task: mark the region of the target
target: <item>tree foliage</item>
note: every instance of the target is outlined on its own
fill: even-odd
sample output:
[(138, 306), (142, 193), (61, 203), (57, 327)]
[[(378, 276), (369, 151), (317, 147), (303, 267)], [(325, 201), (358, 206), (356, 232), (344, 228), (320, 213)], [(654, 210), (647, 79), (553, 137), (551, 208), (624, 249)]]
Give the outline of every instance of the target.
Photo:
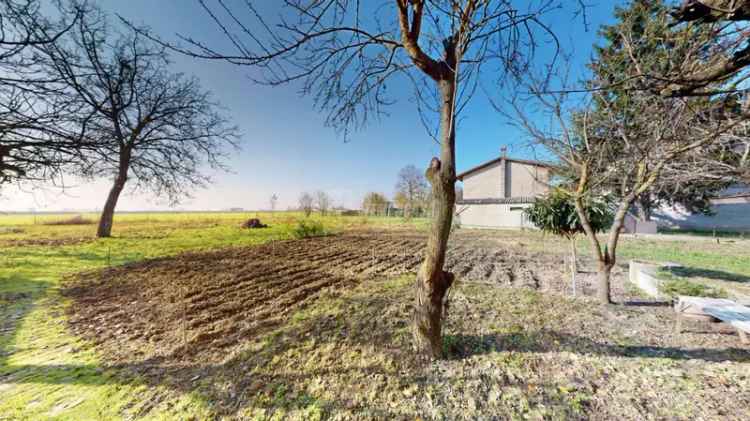
[[(587, 123), (594, 133), (609, 123), (609, 114), (617, 114), (619, 124), (626, 126), (629, 138), (648, 137), (647, 131), (652, 130), (651, 122), (638, 116), (642, 111), (643, 93), (652, 81), (638, 77), (643, 74), (671, 74), (688, 62), (698, 61), (696, 46), (713, 46), (716, 40), (713, 30), (704, 24), (674, 28), (669, 14), (672, 10), (666, 2), (661, 0), (636, 0), (624, 7), (615, 7), (616, 23), (602, 27), (599, 32), (603, 44), (595, 46), (595, 58), (589, 66), (596, 81), (591, 86), (599, 87), (609, 83), (608, 88), (593, 96), (594, 106), (587, 116)], [(637, 202), (641, 217), (648, 219), (652, 210), (664, 205), (681, 205), (689, 211), (710, 213), (710, 199), (724, 189), (740, 180), (737, 161), (737, 146), (740, 142), (737, 136), (723, 135), (720, 142), (714, 142), (686, 151), (664, 166), (659, 177), (648, 192), (638, 197)], [(735, 107), (736, 97), (714, 99), (697, 97), (684, 100), (689, 107), (709, 113)], [(628, 146), (624, 143), (612, 142), (613, 147)], [(610, 184), (617, 185), (622, 181), (614, 178)], [(701, 117), (694, 119), (694, 124), (701, 124)], [(744, 132), (744, 127), (737, 127), (736, 132)]]
[[(586, 81), (587, 89), (583, 94), (574, 91), (568, 81), (567, 67), (563, 66), (551, 77), (530, 72), (521, 81), (531, 94), (510, 101), (519, 123), (535, 144), (542, 146), (561, 161), (557, 172), (567, 180), (561, 187), (573, 198), (580, 219), (599, 267), (599, 298), (602, 303), (610, 303), (610, 273), (617, 260), (617, 248), (626, 217), (639, 197), (648, 197), (665, 186), (681, 186), (697, 180), (722, 181), (735, 176), (737, 170), (728, 165), (726, 157), (736, 154), (735, 146), (747, 141), (747, 120), (744, 112), (731, 97), (669, 96), (655, 94), (643, 66), (671, 66), (676, 63), (700, 63), (697, 50), (707, 42), (717, 42), (703, 27), (690, 27), (669, 31), (669, 19), (665, 11), (644, 0), (635, 0), (626, 8), (618, 10), (618, 22), (602, 29), (605, 45), (599, 48), (591, 61), (591, 77)], [(605, 241), (598, 237), (585, 211), (587, 200), (611, 194), (615, 199), (615, 215)], [(531, 114), (540, 112), (550, 118), (541, 119)]]
[[(534, 203), (523, 211), (529, 221), (542, 231), (569, 239), (580, 234), (585, 234), (585, 230), (577, 211), (573, 198), (565, 191), (558, 189), (553, 189), (546, 195), (535, 199)], [(611, 203), (604, 198), (588, 200), (585, 204), (585, 212), (593, 230), (598, 233), (607, 230), (613, 223), (613, 212)]]

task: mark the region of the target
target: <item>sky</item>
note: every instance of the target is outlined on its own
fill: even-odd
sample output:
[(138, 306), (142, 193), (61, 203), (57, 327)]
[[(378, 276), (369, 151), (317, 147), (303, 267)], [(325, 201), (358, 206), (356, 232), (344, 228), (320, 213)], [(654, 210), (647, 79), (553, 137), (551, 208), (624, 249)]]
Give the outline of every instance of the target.
[[(325, 114), (314, 110), (312, 98), (299, 95), (300, 86), (294, 84), (277, 87), (260, 86), (251, 82), (251, 69), (222, 62), (210, 62), (173, 54), (173, 71), (196, 76), (227, 110), (227, 115), (242, 131), (241, 151), (234, 152), (226, 163), (230, 172), (208, 172), (214, 181), (208, 188), (195, 190), (191, 196), (173, 208), (163, 199), (144, 192), (125, 191), (118, 204), (118, 211), (155, 210), (222, 210), (230, 208), (268, 209), (271, 195), (278, 195), (277, 210), (294, 207), (301, 192), (323, 190), (330, 194), (336, 206), (358, 208), (366, 192), (377, 191), (392, 196), (398, 170), (410, 164), (422, 168), (440, 151), (420, 122), (417, 111), (405, 88), (403, 95), (394, 95), (398, 102), (386, 109), (389, 114), (369, 123), (365, 129), (351, 133), (346, 141), (334, 130), (325, 126)], [(540, 152), (526, 149), (523, 134), (494, 110), (485, 98), (479, 94), (464, 112), (457, 131), (457, 168), (459, 172), (497, 157), (502, 146), (507, 146), (510, 157), (535, 158)], [(135, 23), (146, 25), (165, 39), (175, 39), (175, 34), (185, 34), (217, 47), (227, 46), (227, 41), (216, 29), (196, 0), (96, 0), (113, 19), (118, 14)], [(87, 181), (66, 177), (66, 188), (31, 186), (5, 188), (0, 197), (0, 211), (86, 211), (101, 210), (111, 182), (107, 179)], [(588, 28), (568, 11), (552, 14), (545, 20), (554, 30), (567, 50), (574, 52), (576, 71), (581, 72), (596, 40), (596, 27), (611, 22), (615, 1), (593, 0), (587, 14)], [(274, 0), (253, 0), (261, 9), (270, 10), (279, 4)], [(549, 47), (542, 44), (542, 57)]]

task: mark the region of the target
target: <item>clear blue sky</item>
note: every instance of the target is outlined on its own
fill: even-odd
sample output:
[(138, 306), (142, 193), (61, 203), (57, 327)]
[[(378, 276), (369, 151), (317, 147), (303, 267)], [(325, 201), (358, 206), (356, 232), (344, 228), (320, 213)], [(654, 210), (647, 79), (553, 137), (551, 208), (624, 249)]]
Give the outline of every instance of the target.
[[(325, 190), (331, 194), (335, 203), (355, 208), (367, 191), (379, 191), (391, 195), (398, 170), (410, 163), (423, 168), (431, 157), (437, 155), (438, 149), (419, 122), (417, 113), (406, 92), (389, 110), (390, 116), (371, 122), (365, 130), (354, 133), (346, 144), (332, 129), (324, 127), (325, 116), (313, 110), (311, 99), (298, 96), (298, 85), (271, 88), (254, 85), (248, 78), (250, 69), (223, 63), (201, 61), (174, 55), (174, 70), (197, 76), (229, 111), (229, 115), (244, 133), (243, 148), (227, 163), (233, 172), (214, 174), (215, 183), (207, 189), (194, 191), (194, 197), (179, 205), (178, 209), (207, 210), (241, 207), (248, 209), (267, 209), (270, 196), (275, 193), (279, 196), (279, 209), (294, 206), (301, 191)], [(119, 14), (137, 23), (145, 24), (167, 39), (173, 39), (175, 33), (187, 34), (213, 45), (225, 45), (225, 41), (211, 24), (195, 0), (97, 0), (107, 12)], [(480, 94), (465, 112), (457, 134), (457, 164), (460, 171), (498, 156), (501, 145), (508, 145), (511, 156), (532, 157), (533, 153), (522, 146), (524, 142), (519, 132), (503, 120)], [(85, 183), (70, 179), (72, 185), (64, 194), (53, 188), (23, 192), (6, 191), (0, 199), (0, 210), (27, 210), (100, 209), (105, 199), (110, 180)], [(589, 9), (590, 30), (585, 31), (580, 18), (576, 20), (567, 12), (549, 16), (548, 21), (567, 48), (574, 48), (577, 65), (581, 67), (590, 55), (599, 24), (610, 22), (615, 2), (600, 0)], [(124, 194), (117, 210), (143, 210), (168, 209), (166, 204), (149, 194)], [(263, 0), (256, 2), (266, 8), (276, 7), (276, 0)]]

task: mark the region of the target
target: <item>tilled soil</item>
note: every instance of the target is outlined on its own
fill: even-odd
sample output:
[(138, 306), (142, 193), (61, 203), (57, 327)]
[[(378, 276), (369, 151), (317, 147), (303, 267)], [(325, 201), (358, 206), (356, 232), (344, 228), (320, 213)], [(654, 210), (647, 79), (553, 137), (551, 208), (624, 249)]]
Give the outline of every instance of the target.
[[(424, 233), (397, 231), (357, 231), (334, 236), (280, 242), (247, 248), (236, 248), (204, 253), (190, 253), (168, 258), (158, 259), (80, 275), (64, 293), (73, 299), (71, 324), (77, 332), (105, 346), (113, 361), (132, 361), (134, 357), (141, 359), (157, 359), (164, 363), (199, 361), (220, 362), (230, 349), (282, 323), (297, 309), (311, 302), (323, 290), (350, 287), (364, 279), (387, 277), (416, 271), (421, 260), (425, 241)], [(453, 237), (446, 265), (460, 280), (486, 282), (554, 291), (566, 289), (560, 273), (562, 257), (524, 251), (522, 247), (501, 247), (490, 240), (458, 234)]]
[[(614, 274), (613, 299), (624, 305), (604, 307), (589, 299), (562, 299), (558, 294), (570, 295), (570, 282), (561, 248), (534, 251), (522, 241), (485, 232), (456, 232), (451, 238), (446, 265), (463, 285), (451, 290), (449, 314), (444, 330), (448, 359), (425, 366), (413, 358), (407, 328), (413, 294), (407, 280), (377, 281), (417, 270), (424, 248), (426, 234), (412, 231), (360, 231), (326, 237), (277, 242), (260, 246), (179, 255), (78, 275), (63, 292), (72, 299), (70, 323), (75, 332), (96, 342), (106, 365), (140, 375), (150, 384), (203, 394), (211, 401), (216, 414), (239, 419), (262, 418), (276, 410), (289, 411), (287, 419), (306, 419), (313, 395), (334, 419), (414, 419), (414, 413), (437, 419), (504, 419), (525, 417), (543, 419), (743, 419), (750, 401), (747, 368), (748, 354), (733, 331), (688, 323), (683, 334), (673, 332), (673, 313), (668, 303), (636, 301), (625, 289), (621, 271)], [(578, 293), (593, 295), (593, 274), (579, 274)], [(316, 305), (296, 311), (320, 298)], [(476, 283), (514, 288), (494, 288)]]

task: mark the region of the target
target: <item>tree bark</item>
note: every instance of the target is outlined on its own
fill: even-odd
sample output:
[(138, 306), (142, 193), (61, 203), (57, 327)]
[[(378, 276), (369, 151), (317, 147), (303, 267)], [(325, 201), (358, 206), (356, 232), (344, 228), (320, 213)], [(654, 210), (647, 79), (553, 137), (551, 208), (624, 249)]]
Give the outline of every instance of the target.
[(599, 261), (599, 263), (597, 276), (598, 282), (597, 296), (598, 300), (601, 304), (610, 304), (612, 303), (610, 290), (611, 291), (610, 283), (611, 275), (611, 271), (614, 265), (614, 262)]
[(110, 237), (113, 224), (113, 219), (115, 210), (117, 203), (127, 181), (128, 175), (130, 156), (130, 150), (127, 149), (120, 153), (120, 160), (118, 172), (115, 178), (114, 184), (110, 190), (101, 215), (97, 231), (97, 238), (103, 238)]
[(652, 204), (650, 199), (647, 195), (643, 195), (637, 200), (636, 209), (637, 207), (638, 216), (641, 221), (647, 222), (651, 221), (651, 217), (652, 211), (651, 213)]
[(570, 267), (571, 271), (572, 290), (574, 298), (577, 294), (576, 281), (578, 270), (577, 259), (576, 240), (575, 236), (570, 237), (571, 255), (571, 263)]
[(423, 262), (416, 277), (416, 297), (413, 329), (414, 345), (418, 355), (431, 359), (443, 357), (442, 330), (444, 298), (454, 279), (453, 274), (443, 270), (455, 203), (455, 138), (454, 115), (455, 86), (453, 80), (439, 81), (441, 96), (441, 159), (433, 158), (425, 174), (432, 187), (433, 216)]

